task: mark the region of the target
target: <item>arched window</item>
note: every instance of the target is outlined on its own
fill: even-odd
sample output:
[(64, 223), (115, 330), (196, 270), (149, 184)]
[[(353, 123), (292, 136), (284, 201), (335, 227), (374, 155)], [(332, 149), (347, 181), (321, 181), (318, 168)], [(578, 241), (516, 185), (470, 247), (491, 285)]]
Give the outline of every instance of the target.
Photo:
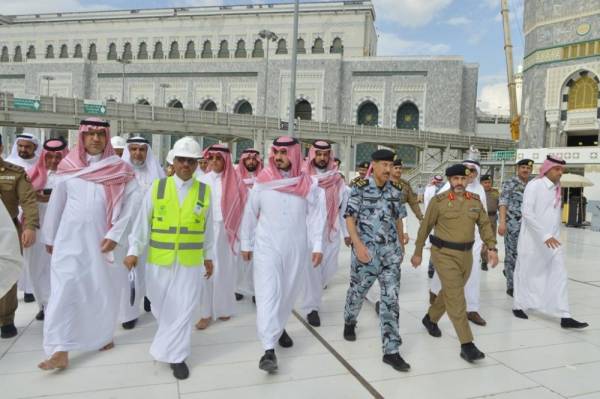
[(215, 102), (211, 100), (206, 100), (201, 104), (200, 109), (204, 111), (217, 111), (217, 106)]
[(257, 39), (254, 43), (254, 47), (252, 53), (252, 57), (255, 58), (263, 58), (264, 56), (263, 42), (261, 39)]
[(201, 54), (201, 58), (212, 58), (213, 56), (211, 44), (212, 43), (208, 40), (206, 40), (203, 44), (203, 49)]
[(153, 58), (154, 59), (164, 59), (164, 56), (161, 42), (156, 42), (154, 47)]
[(252, 115), (253, 111), (253, 109), (251, 105), (248, 101), (244, 100), (240, 100), (235, 106), (234, 109), (234, 113), (239, 114), (241, 114)]
[(122, 57), (123, 60), (130, 60), (133, 58), (132, 54), (132, 50), (131, 43), (127, 42), (126, 42), (124, 46)]
[(36, 58), (35, 47), (36, 46), (30, 45), (27, 52), (26, 57), (28, 59), (34, 59)]
[(185, 54), (185, 58), (188, 59), (195, 59), (196, 57), (195, 45), (194, 41), (189, 41), (187, 44)]
[(54, 58), (54, 56), (53, 45), (48, 45), (46, 49), (45, 59), (50, 59)]
[(598, 93), (599, 89), (598, 84), (591, 76), (584, 75), (574, 82), (570, 88), (568, 95), (568, 110), (598, 108)]
[(414, 103), (410, 102), (406, 102), (399, 107), (397, 111), (397, 116), (396, 127), (400, 129), (419, 130), (419, 111), (417, 107)]
[(235, 58), (245, 58), (247, 57), (247, 53), (244, 40), (239, 40), (237, 43), (235, 54)]
[(176, 99), (172, 99), (167, 105), (167, 107), (173, 108), (177, 108), (182, 109), (183, 107), (183, 106), (182, 102)]
[(298, 38), (297, 43), (297, 53), (300, 54), (306, 54), (305, 42), (304, 39), (300, 38)]
[(296, 102), (295, 110), (295, 114), (294, 115), (295, 119), (308, 120), (312, 120), (312, 107), (310, 103), (306, 100), (301, 100)]
[(280, 39), (277, 44), (276, 54), (286, 54), (288, 53), (287, 48), (287, 44), (285, 39)]
[(61, 47), (60, 51), (59, 58), (68, 58), (68, 48), (66, 44), (62, 44)]
[(224, 40), (220, 42), (220, 47), (218, 53), (218, 58), (229, 58), (230, 54), (229, 55), (228, 42), (225, 40)]
[(177, 41), (173, 41), (171, 44), (169, 54), (169, 59), (179, 59), (180, 57), (180, 55)]
[(359, 125), (374, 126), (378, 126), (378, 108), (373, 102), (369, 101), (364, 101), (359, 107), (357, 111), (357, 124)]
[(14, 55), (13, 60), (13, 62), (22, 62), (23, 60), (21, 46), (16, 46)]
[(8, 47), (3, 45), (2, 50), (0, 57), (0, 62), (9, 62), (9, 54)]
[(141, 42), (139, 45), (138, 50), (137, 59), (146, 60), (148, 59), (148, 55), (147, 46), (146, 42)]
[(343, 47), (341, 38), (337, 37), (333, 40), (332, 45), (330, 48), (330, 53), (341, 54), (343, 54)]
[(148, 106), (151, 105), (149, 101), (143, 98), (139, 99), (138, 99), (136, 103), (138, 105), (144, 105)]
[(97, 54), (96, 45), (97, 44), (93, 43), (91, 45), (90, 43), (88, 54), (88, 60), (96, 61), (97, 59)]
[(79, 43), (75, 45), (74, 53), (73, 58), (83, 58), (82, 51), (82, 47)]
[(312, 48), (312, 53), (315, 54), (322, 54), (324, 53), (323, 40), (320, 38), (316, 38), (314, 42), (314, 44)]
[(114, 43), (110, 43), (107, 56), (107, 60), (116, 60), (117, 58), (117, 53), (116, 44)]

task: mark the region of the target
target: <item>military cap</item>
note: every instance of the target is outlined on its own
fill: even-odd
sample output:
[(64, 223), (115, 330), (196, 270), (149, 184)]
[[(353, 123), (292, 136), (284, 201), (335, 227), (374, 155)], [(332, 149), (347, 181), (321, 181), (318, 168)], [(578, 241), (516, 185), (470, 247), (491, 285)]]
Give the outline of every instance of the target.
[(365, 161), (360, 163), (357, 166), (357, 168), (361, 168), (368, 169), (369, 167), (369, 162)]
[(483, 175), (482, 175), (480, 179), (481, 182), (486, 181), (492, 181), (492, 179), (491, 175), (487, 174)]
[(458, 176), (468, 176), (470, 173), (469, 169), (464, 165), (462, 164), (456, 164), (451, 166), (446, 169), (445, 173), (447, 177)]
[(393, 165), (396, 166), (402, 166), (402, 160), (400, 158), (396, 158), (395, 160), (394, 158)]
[(395, 155), (393, 151), (385, 149), (380, 149), (372, 153), (371, 157), (373, 161), (388, 161), (392, 162), (394, 161), (394, 157)]
[(534, 161), (530, 159), (523, 159), (517, 162), (517, 166), (524, 166), (524, 165), (532, 167), (534, 163)]

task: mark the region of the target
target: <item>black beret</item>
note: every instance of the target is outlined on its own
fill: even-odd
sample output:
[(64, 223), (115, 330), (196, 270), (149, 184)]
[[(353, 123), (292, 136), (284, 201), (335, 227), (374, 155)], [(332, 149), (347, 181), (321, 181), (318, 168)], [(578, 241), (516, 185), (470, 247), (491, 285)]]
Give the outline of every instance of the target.
[(451, 166), (446, 169), (445, 174), (447, 177), (456, 176), (466, 176), (470, 174), (470, 172), (466, 166), (462, 164), (456, 164)]
[(360, 163), (357, 166), (357, 168), (361, 168), (368, 169), (369, 167), (369, 162), (365, 161)]
[(483, 175), (482, 175), (480, 179), (481, 182), (486, 181), (492, 181), (492, 179), (491, 175), (487, 174)]
[(530, 159), (523, 159), (517, 162), (517, 166), (524, 166), (524, 165), (532, 167), (534, 163), (534, 161)]
[(396, 158), (395, 160), (394, 158), (393, 165), (396, 166), (402, 166), (402, 160), (400, 158)]
[(393, 151), (385, 149), (380, 149), (372, 153), (371, 157), (373, 161), (388, 161), (392, 162), (394, 161), (394, 157), (395, 155)]

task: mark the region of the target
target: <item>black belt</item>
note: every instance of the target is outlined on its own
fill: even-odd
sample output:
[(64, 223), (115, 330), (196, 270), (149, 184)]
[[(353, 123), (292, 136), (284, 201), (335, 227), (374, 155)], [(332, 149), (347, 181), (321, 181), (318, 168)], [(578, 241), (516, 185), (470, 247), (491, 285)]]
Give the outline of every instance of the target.
[(447, 248), (455, 250), (464, 251), (468, 251), (472, 249), (474, 242), (462, 243), (456, 243), (443, 240), (431, 234), (429, 237), (431, 244), (439, 248)]
[(487, 212), (488, 216), (495, 216), (497, 213), (498, 212)]

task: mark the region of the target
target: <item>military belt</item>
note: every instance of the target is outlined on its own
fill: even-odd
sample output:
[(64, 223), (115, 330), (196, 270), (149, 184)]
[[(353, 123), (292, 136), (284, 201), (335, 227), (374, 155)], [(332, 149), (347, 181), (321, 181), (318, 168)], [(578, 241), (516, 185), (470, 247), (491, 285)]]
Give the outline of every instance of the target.
[(431, 234), (429, 237), (431, 244), (439, 248), (447, 248), (455, 250), (464, 251), (468, 251), (473, 248), (474, 242), (460, 243), (456, 243), (443, 240)]
[(496, 216), (497, 212), (487, 212), (488, 216)]

